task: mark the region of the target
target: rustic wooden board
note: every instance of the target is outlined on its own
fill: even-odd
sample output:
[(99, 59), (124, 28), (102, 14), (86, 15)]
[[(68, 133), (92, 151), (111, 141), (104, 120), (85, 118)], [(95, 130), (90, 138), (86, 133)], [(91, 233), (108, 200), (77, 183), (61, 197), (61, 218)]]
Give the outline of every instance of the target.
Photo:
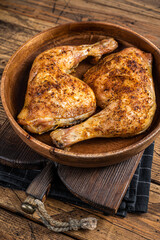
[[(89, 169), (81, 168), (69, 167), (58, 164), (58, 172), (59, 176), (63, 182), (72, 193), (82, 199), (82, 200), (94, 205), (99, 208), (105, 209), (105, 211), (114, 214), (116, 213), (124, 196), (127, 189), (135, 171), (141, 158), (143, 153), (141, 153), (125, 161), (118, 164), (102, 168)], [(0, 162), (7, 165), (15, 167), (32, 168), (39, 168), (41, 165), (46, 163), (48, 160), (42, 157), (29, 148), (16, 134), (12, 128), (7, 120), (2, 126), (0, 130), (0, 143), (1, 147), (0, 152)], [(39, 180), (37, 181), (30, 188), (34, 194), (35, 191), (38, 196), (42, 194), (37, 192), (37, 189), (41, 189), (41, 187), (47, 190), (48, 182), (46, 184), (45, 180), (40, 183), (40, 188), (36, 188), (39, 186)]]
[(0, 162), (3, 164), (20, 168), (31, 168), (31, 169), (35, 168), (39, 168), (46, 164), (47, 160), (47, 159), (41, 156), (34, 151), (25, 144), (17, 135), (13, 130), (8, 120), (6, 120), (2, 125), (0, 129), (0, 147), (1, 145), (0, 152)]
[[(48, 212), (54, 219), (66, 221), (70, 218), (75, 218), (79, 219), (81, 218), (90, 216), (98, 218), (98, 224), (97, 228), (93, 231), (80, 231), (76, 232), (74, 231), (65, 233), (64, 235), (70, 237), (69, 239), (86, 240), (98, 240), (96, 239), (105, 240), (115, 240), (119, 239), (124, 240), (147, 240), (156, 240), (159, 238), (160, 230), (160, 213), (158, 210), (160, 207), (160, 187), (155, 184), (151, 184), (150, 197), (149, 208), (148, 213), (144, 214), (128, 214), (126, 218), (122, 218), (117, 216), (105, 216), (100, 213), (96, 211), (91, 210), (87, 210), (83, 208), (68, 204), (63, 203), (63, 202), (48, 198), (45, 204), (46, 208)], [(47, 230), (43, 226), (38, 227), (38, 225), (33, 222), (34, 221), (40, 223), (41, 222), (37, 214), (30, 215), (23, 212), (21, 208), (21, 204), (24, 200), (26, 196), (23, 191), (14, 190), (0, 187), (0, 195), (4, 197), (0, 199), (0, 207), (1, 207), (15, 213), (11, 214), (5, 211), (1, 212), (0, 217), (0, 226), (3, 226), (0, 229), (1, 236), (5, 236), (7, 240), (12, 239), (16, 236), (16, 240), (19, 239), (47, 239), (45, 234), (48, 234), (48, 239), (61, 239), (63, 240), (63, 234), (59, 234), (59, 238), (57, 238), (56, 234), (52, 232)], [(21, 214), (25, 217), (33, 221), (26, 221)], [(26, 237), (28, 233), (29, 238)], [(15, 214), (19, 213), (19, 216)]]
[[(3, 209), (0, 209), (0, 227), (1, 225), (0, 232), (0, 239), (5, 240), (21, 239), (30, 240), (42, 239), (45, 240), (68, 240), (75, 239), (68, 236), (52, 232), (43, 226), (34, 222), (32, 222), (23, 217), (23, 218), (17, 215), (9, 213)], [(21, 226), (21, 229), (18, 227)], [(16, 239), (15, 237), (16, 235)]]
[(115, 214), (117, 211), (123, 198), (131, 180), (136, 169), (142, 156), (143, 151), (135, 156), (125, 161), (115, 165), (108, 166), (103, 168), (99, 168), (91, 169), (70, 167), (61, 165), (58, 166), (58, 172), (59, 176), (68, 189), (75, 195), (84, 201), (108, 212), (111, 214)]
[(156, 140), (155, 142), (154, 151), (153, 157), (152, 170), (151, 180), (155, 183), (160, 184), (160, 135), (159, 135)]

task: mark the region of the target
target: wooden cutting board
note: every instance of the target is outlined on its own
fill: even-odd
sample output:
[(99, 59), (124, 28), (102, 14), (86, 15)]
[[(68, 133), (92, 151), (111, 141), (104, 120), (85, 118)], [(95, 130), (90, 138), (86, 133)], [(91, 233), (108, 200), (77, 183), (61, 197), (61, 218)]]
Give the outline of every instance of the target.
[[(96, 207), (97, 208), (102, 209), (111, 214), (115, 214), (117, 211), (128, 187), (135, 171), (141, 158), (143, 153), (142, 152), (125, 161), (118, 164), (105, 167), (101, 168), (82, 168), (70, 167), (58, 164), (57, 168), (58, 174), (62, 181), (71, 192), (82, 200)], [(48, 161), (47, 159), (41, 156), (29, 148), (15, 133), (7, 120), (2, 126), (0, 130), (0, 162), (7, 165), (14, 167), (33, 169), (39, 168), (40, 166), (45, 165)], [(45, 183), (43, 181), (38, 183), (44, 187)], [(37, 191), (38, 188), (34, 186)]]

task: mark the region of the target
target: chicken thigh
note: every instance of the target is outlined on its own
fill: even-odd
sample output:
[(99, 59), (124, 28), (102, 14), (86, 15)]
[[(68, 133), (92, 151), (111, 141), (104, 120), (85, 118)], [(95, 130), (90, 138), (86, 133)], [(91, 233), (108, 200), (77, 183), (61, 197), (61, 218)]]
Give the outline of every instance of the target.
[(60, 129), (52, 132), (51, 135), (53, 142), (57, 147), (63, 148), (71, 145), (77, 142), (92, 138), (101, 137), (111, 138), (112, 137), (127, 137), (136, 135), (142, 133), (150, 126), (156, 109), (156, 104), (154, 88), (152, 76), (152, 58), (151, 54), (142, 52), (141, 50), (131, 47), (110, 55), (101, 60), (97, 65), (88, 70), (84, 77), (84, 81), (93, 89), (96, 97), (97, 103), (103, 110), (94, 115), (82, 123), (67, 129)]
[(96, 108), (96, 103), (95, 96), (91, 88), (86, 83), (75, 77), (69, 74), (78, 64), (88, 56), (92, 56), (99, 59), (104, 54), (113, 51), (118, 45), (114, 39), (108, 38), (92, 45), (72, 46), (63, 46), (54, 48), (46, 51), (37, 56), (33, 64), (30, 72), (24, 106), (18, 117), (18, 123), (24, 126), (24, 128), (31, 132), (41, 134), (57, 127), (62, 127), (74, 124), (85, 119), (94, 113)]

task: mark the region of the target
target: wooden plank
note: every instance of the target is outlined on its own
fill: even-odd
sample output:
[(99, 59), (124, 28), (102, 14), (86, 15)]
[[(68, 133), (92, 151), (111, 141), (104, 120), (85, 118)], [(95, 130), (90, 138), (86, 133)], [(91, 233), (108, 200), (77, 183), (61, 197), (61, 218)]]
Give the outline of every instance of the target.
[(2, 63), (4, 68), (5, 64), (11, 55), (24, 43), (29, 39), (41, 31), (42, 31), (55, 26), (55, 24), (48, 24), (48, 22), (26, 17), (24, 16), (19, 16), (15, 14), (2, 10), (0, 10), (1, 29), (0, 36), (1, 50), (0, 59), (1, 65)]
[[(18, 47), (35, 34), (48, 28), (57, 25), (56, 21), (53, 21), (53, 16), (51, 21), (47, 19), (46, 14), (53, 14), (53, 8), (51, 4), (48, 6), (45, 14), (45, 19), (41, 20), (37, 18), (37, 15), (40, 16), (43, 14), (39, 12), (36, 16), (35, 11), (39, 11), (44, 8), (41, 1), (29, 1), (27, 2), (30, 13), (29, 17), (25, 13), (27, 10), (26, 1), (4, 1), (2, 0), (0, 4), (2, 4), (2, 8), (8, 11), (0, 10), (1, 28), (1, 32), (0, 39), (2, 51), (0, 56), (0, 60), (2, 60), (4, 66), (4, 61), (8, 60)], [(122, 15), (117, 13), (116, 7), (112, 1), (107, 1), (107, 4), (113, 5), (112, 8), (116, 10), (116, 15), (113, 19), (113, 9), (112, 11), (112, 15), (110, 15), (110, 11), (108, 7), (104, 8), (101, 4), (97, 2), (92, 4), (87, 4), (87, 2), (81, 1), (70, 1), (69, 6), (68, 4), (64, 10), (64, 1), (58, 1), (58, 4), (55, 0), (55, 5), (54, 9), (59, 9), (60, 13), (56, 16), (60, 18), (64, 15), (69, 12), (71, 16), (67, 16), (69, 21), (74, 18), (74, 14), (83, 16), (85, 10), (89, 11), (90, 16), (86, 19), (83, 20), (93, 20), (107, 21), (106, 20), (126, 26), (130, 25), (132, 29), (146, 36), (156, 44), (160, 47), (160, 32), (158, 31), (159, 27), (159, 22), (157, 19), (155, 24), (154, 21), (150, 19), (146, 19), (146, 16), (136, 20), (134, 15), (134, 22), (125, 17), (131, 17), (131, 15), (128, 16), (127, 10), (132, 6), (128, 3), (125, 3), (125, 14)], [(141, 13), (141, 7), (138, 5), (136, 8), (136, 12)], [(101, 19), (103, 14), (106, 18)], [(150, 8), (145, 6), (148, 9), (148, 13)], [(43, 5), (47, 5), (44, 1)], [(148, 28), (150, 30), (148, 33)], [(97, 19), (94, 17), (97, 16)], [(18, 6), (15, 4), (19, 4)]]
[(34, 151), (22, 141), (14, 131), (10, 124), (8, 118), (2, 125), (0, 129), (0, 147), (1, 145), (0, 152), (0, 161), (2, 164), (6, 164), (13, 167), (21, 168), (34, 169), (38, 167), (39, 168), (44, 167), (47, 161), (45, 157), (43, 157)]
[[(66, 220), (66, 221), (70, 218), (75, 218), (80, 219), (81, 217), (85, 217), (92, 216), (98, 218), (98, 226), (96, 230), (92, 231), (80, 231), (76, 232), (72, 231), (67, 233), (68, 235), (77, 239), (90, 240), (90, 239), (97, 240), (97, 238), (104, 240), (109, 239), (122, 239), (129, 240), (136, 239), (134, 240), (143, 239), (147, 239), (154, 240), (158, 239), (160, 232), (160, 228), (159, 224), (160, 218), (160, 213), (158, 210), (160, 206), (160, 186), (151, 183), (150, 199), (148, 213), (144, 214), (128, 214), (126, 218), (115, 217), (111, 216), (105, 216), (98, 212), (97, 211), (85, 210), (82, 208), (71, 205), (49, 198), (47, 200), (45, 204), (46, 208), (48, 212), (54, 219), (61, 220)], [(40, 220), (37, 214), (29, 215), (25, 213), (21, 210), (21, 202), (23, 202), (25, 198), (25, 193), (22, 191), (14, 190), (0, 187), (0, 195), (4, 197), (0, 199), (0, 206), (11, 211), (21, 213), (26, 217), (39, 222)]]
[(0, 100), (0, 128), (4, 122), (5, 121), (7, 117), (5, 113), (4, 114), (4, 110), (1, 102)]
[(18, 0), (14, 1), (8, 0), (1, 0), (0, 7), (16, 14), (34, 18), (57, 24), (63, 24), (68, 22), (77, 21), (106, 21), (118, 24), (129, 27), (152, 40), (157, 46), (160, 46), (160, 42), (159, 40), (160, 34), (158, 30), (159, 28), (159, 21), (160, 19), (159, 10), (157, 6), (159, 4), (153, 4), (145, 2), (131, 1), (114, 1), (110, 0), (106, 2), (107, 1), (99, 1), (95, 0), (91, 2), (82, 0), (76, 1), (72, 0), (68, 1), (61, 0), (57, 1), (56, 0), (51, 3), (47, 4), (46, 0), (40, 1), (34, 0), (28, 0), (22, 1)]
[[(132, 178), (142, 156), (143, 152), (141, 152), (126, 161), (110, 166), (103, 168), (90, 169), (67, 167), (69, 166), (58, 165), (58, 172), (59, 176), (63, 182), (68, 188), (71, 192), (80, 197), (81, 199), (98, 206), (103, 207), (109, 212), (113, 214), (117, 212), (118, 209)], [(0, 152), (0, 162), (8, 165), (14, 167), (32, 168), (36, 168), (36, 163), (39, 167), (39, 163), (43, 166), (46, 161), (45, 158), (37, 154), (26, 145), (16, 134), (13, 130), (8, 120), (1, 126), (0, 132), (0, 143), (1, 147)], [(42, 188), (45, 188), (45, 183), (41, 183)], [(95, 182), (93, 188), (93, 181)], [(34, 190), (35, 186), (32, 186)], [(36, 184), (37, 189), (37, 183)]]
[(60, 165), (58, 167), (58, 172), (59, 176), (68, 189), (75, 195), (82, 199), (81, 200), (93, 205), (99, 206), (101, 208), (105, 208), (106, 211), (114, 215), (117, 211), (126, 192), (132, 178), (136, 170), (142, 156), (144, 152), (141, 152), (125, 161), (118, 164), (109, 166), (102, 168), (89, 169), (81, 168), (71, 167)]
[(153, 158), (152, 169), (152, 173), (151, 178), (152, 182), (154, 182), (158, 184), (160, 184), (160, 170), (159, 172), (160, 166), (160, 134), (159, 134), (156, 139), (155, 142), (154, 151)]
[(22, 239), (29, 240), (34, 240), (38, 239), (49, 240), (53, 239), (56, 240), (72, 240), (73, 238), (64, 234), (60, 234), (52, 232), (43, 226), (28, 220), (25, 218), (21, 216), (19, 216), (4, 210), (5, 209), (0, 209), (0, 239), (7, 240), (14, 240), (14, 239), (18, 240)]
[[(103, 14), (107, 7), (109, 11), (111, 8), (113, 12), (115, 11), (119, 11), (132, 13), (135, 15), (141, 15), (142, 18), (144, 14), (144, 16), (147, 17), (152, 17), (155, 19), (159, 19), (159, 13), (158, 4), (154, 5), (150, 3), (146, 3), (146, 1), (141, 2), (135, 1), (125, 1), (121, 0), (117, 1), (108, 0), (107, 2), (104, 0), (99, 1), (95, 0), (92, 1), (92, 4), (90, 4), (90, 1), (78, 0), (80, 1), (72, 1), (74, 0), (67, 1), (61, 0), (57, 1), (55, 0), (51, 2), (47, 2), (44, 0), (40, 1), (40, 2), (36, 0), (27, 0), (23, 1), (17, 0), (13, 2), (12, 0), (4, 0), (6, 1), (1, 1), (1, 6), (8, 9), (21, 12), (24, 8), (26, 12), (26, 14), (32, 14), (32, 12), (37, 13), (37, 9), (42, 11), (46, 13), (49, 13), (51, 8), (52, 9), (52, 13), (64, 11), (64, 13), (73, 13), (73, 9), (74, 10), (78, 10), (79, 9), (84, 11), (88, 9), (90, 13), (93, 10), (95, 10), (94, 14), (95, 16), (99, 9), (103, 9), (102, 14)], [(76, 15), (77, 12), (74, 13)], [(36, 11), (33, 10), (36, 9)]]
[[(23, 2), (19, 0), (13, 2), (13, 1), (8, 0), (6, 1), (1, 1), (0, 6), (2, 9), (6, 9), (16, 14), (23, 15), (29, 17), (33, 17), (37, 19), (55, 23), (58, 23), (57, 18), (58, 20), (59, 15), (55, 14), (52, 11), (52, 6), (43, 6), (37, 1), (31, 2), (23, 1)], [(68, 21), (69, 23), (69, 19), (63, 16), (61, 16), (61, 24), (62, 24)], [(58, 12), (61, 13), (61, 11)], [(63, 7), (64, 9), (64, 6)], [(70, 20), (71, 22), (71, 19)]]

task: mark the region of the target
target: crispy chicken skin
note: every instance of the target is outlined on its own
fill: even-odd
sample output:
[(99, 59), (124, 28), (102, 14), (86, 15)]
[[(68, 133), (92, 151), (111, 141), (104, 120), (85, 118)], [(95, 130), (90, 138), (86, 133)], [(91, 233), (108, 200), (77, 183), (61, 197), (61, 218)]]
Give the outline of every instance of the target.
[(111, 138), (112, 137), (127, 137), (139, 134), (145, 131), (151, 124), (156, 108), (156, 104), (154, 88), (152, 76), (152, 58), (151, 54), (142, 52), (141, 50), (131, 47), (110, 55), (101, 60), (97, 65), (88, 70), (84, 77), (84, 81), (93, 89), (96, 97), (97, 103), (103, 110), (94, 115), (84, 122), (80, 124), (67, 129), (60, 129), (52, 132), (51, 135), (53, 143), (62, 148), (69, 146), (77, 142), (92, 138), (101, 137)]
[(33, 64), (30, 72), (24, 106), (18, 117), (18, 123), (24, 126), (24, 128), (31, 132), (41, 134), (58, 127), (62, 127), (74, 124), (85, 119), (94, 113), (96, 108), (96, 102), (94, 93), (86, 83), (75, 77), (69, 74), (78, 64), (88, 56), (92, 56), (99, 59), (104, 54), (113, 51), (118, 45), (114, 39), (108, 38), (92, 45), (70, 46), (63, 46), (54, 48), (46, 51), (37, 56)]

